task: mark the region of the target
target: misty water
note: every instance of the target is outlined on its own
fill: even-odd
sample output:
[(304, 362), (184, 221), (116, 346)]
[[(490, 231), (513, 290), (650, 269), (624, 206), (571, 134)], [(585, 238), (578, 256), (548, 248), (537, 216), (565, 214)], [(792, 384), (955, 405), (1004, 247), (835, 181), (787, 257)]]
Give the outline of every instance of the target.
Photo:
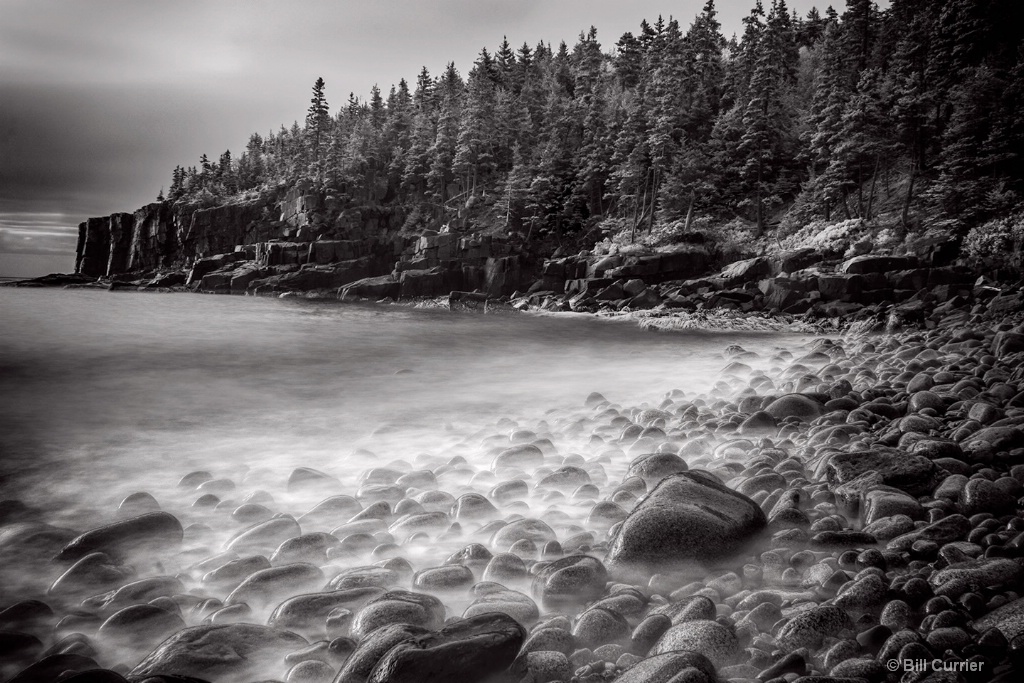
[[(456, 496), (468, 490), (486, 494), (496, 481), (486, 471), (497, 447), (517, 428), (551, 439), (560, 457), (577, 454), (589, 461), (615, 448), (614, 437), (565, 427), (594, 413), (583, 402), (595, 390), (623, 408), (657, 407), (670, 391), (697, 392), (711, 389), (727, 361), (722, 353), (730, 343), (758, 352), (766, 365), (775, 347), (795, 347), (803, 339), (786, 335), (648, 332), (630, 323), (571, 316), (489, 315), (412, 308), (285, 299), (0, 288), (0, 447), (2, 451), (0, 498), (17, 498), (45, 511), (48, 523), (81, 531), (113, 519), (119, 501), (135, 491), (147, 491), (185, 524), (207, 520), (190, 506), (198, 494), (176, 488), (183, 474), (200, 469), (236, 482), (237, 490), (220, 496), (236, 502), (255, 490), (270, 492), (276, 511), (299, 516), (324, 496), (289, 493), (285, 484), (296, 466), (313, 467), (339, 479), (342, 493), (355, 494), (363, 471), (398, 461), (416, 470), (462, 455), (479, 476), (457, 472), (439, 483)], [(543, 517), (564, 525), (581, 524), (593, 502), (566, 498), (521, 501), (499, 514)], [(621, 451), (592, 478), (604, 494), (620, 483), (630, 457)], [(443, 563), (445, 554), (466, 544), (465, 539), (424, 549), (417, 568)], [(225, 517), (224, 536), (240, 528)]]

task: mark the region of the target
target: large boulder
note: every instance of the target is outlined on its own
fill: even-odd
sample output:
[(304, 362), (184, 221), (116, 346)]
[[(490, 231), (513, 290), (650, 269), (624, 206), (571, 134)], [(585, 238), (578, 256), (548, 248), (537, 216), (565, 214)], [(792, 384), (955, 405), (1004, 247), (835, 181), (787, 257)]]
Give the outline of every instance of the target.
[(854, 257), (844, 262), (839, 270), (844, 273), (851, 274), (886, 273), (914, 268), (918, 265), (915, 258), (903, 257), (868, 255)]
[(183, 540), (183, 529), (177, 518), (167, 512), (153, 512), (136, 517), (119, 521), (93, 529), (78, 536), (65, 546), (55, 558), (59, 562), (74, 562), (93, 552), (103, 552), (117, 561), (126, 561), (137, 555), (148, 554), (161, 554), (175, 551)]
[(283, 680), (286, 669), (283, 659), (286, 655), (309, 644), (305, 639), (291, 632), (260, 625), (236, 623), (238, 624), (196, 626), (179, 631), (165, 641), (142, 661), (129, 675), (133, 680), (160, 675), (190, 676), (205, 680), (215, 680), (219, 683), (240, 683), (277, 677)]
[(733, 286), (748, 282), (754, 282), (770, 275), (772, 269), (770, 261), (765, 257), (756, 257), (750, 259), (734, 262), (722, 270), (721, 277), (725, 280), (726, 286)]
[(490, 612), (457, 621), (437, 632), (430, 632), (403, 624), (381, 628), (362, 640), (336, 679), (336, 683), (446, 683), (453, 680), (462, 683), (477, 683), (507, 669), (514, 661), (526, 637), (526, 630), (507, 614)]
[(605, 559), (605, 565), (612, 577), (627, 579), (633, 577), (648, 578), (652, 572), (682, 570), (692, 566), (725, 558), (737, 552), (766, 527), (767, 521), (762, 509), (751, 499), (730, 489), (708, 473), (698, 470), (675, 474), (665, 478), (625, 519)]

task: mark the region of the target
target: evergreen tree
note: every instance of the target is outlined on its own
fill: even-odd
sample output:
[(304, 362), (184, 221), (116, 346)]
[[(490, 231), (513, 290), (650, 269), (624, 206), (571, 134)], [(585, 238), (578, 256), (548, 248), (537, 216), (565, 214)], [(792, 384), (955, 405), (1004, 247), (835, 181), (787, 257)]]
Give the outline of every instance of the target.
[(330, 124), (329, 108), (325, 96), (325, 83), (322, 77), (318, 77), (313, 86), (311, 103), (307, 113), (305, 125), (309, 143), (309, 155), (314, 165), (314, 177), (320, 178), (322, 174), (319, 165), (322, 149), (322, 143), (326, 141), (327, 134)]

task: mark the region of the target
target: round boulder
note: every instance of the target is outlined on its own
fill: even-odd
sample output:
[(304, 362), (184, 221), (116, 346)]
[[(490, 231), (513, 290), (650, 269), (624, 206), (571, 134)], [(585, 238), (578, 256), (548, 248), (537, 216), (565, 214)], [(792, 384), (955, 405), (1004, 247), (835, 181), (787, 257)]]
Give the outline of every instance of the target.
[(672, 475), (664, 479), (625, 519), (605, 558), (605, 566), (614, 578), (646, 580), (654, 572), (668, 572), (687, 569), (696, 563), (728, 557), (741, 549), (766, 527), (767, 520), (759, 505), (749, 498), (728, 488), (710, 474), (699, 470)]

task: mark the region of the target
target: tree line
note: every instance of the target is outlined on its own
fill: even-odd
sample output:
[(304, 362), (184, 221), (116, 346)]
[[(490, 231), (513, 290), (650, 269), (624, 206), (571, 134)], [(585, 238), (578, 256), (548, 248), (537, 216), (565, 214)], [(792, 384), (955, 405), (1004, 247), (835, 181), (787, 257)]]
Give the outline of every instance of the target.
[(305, 121), (266, 135), (253, 134), (241, 155), (224, 152), (215, 163), (204, 154), (198, 167), (174, 168), (168, 200), (219, 204), (246, 192), (292, 184), (303, 178), (347, 207), (400, 207), (408, 223), (438, 224), (462, 209), (485, 211), (515, 230), (568, 234), (614, 219), (634, 226), (690, 220), (696, 215), (748, 219), (761, 233), (785, 210), (798, 220), (874, 217), (882, 189), (898, 183), (906, 223), (911, 205), (927, 207), (962, 231), (1020, 205), (1024, 171), (1024, 23), (1019, 0), (893, 0), (884, 11), (868, 0), (847, 0), (844, 11), (814, 9), (801, 18), (781, 0), (755, 1), (739, 36), (724, 37), (713, 0), (685, 29), (675, 18), (657, 19), (621, 36), (610, 51), (603, 49), (593, 27), (574, 44), (512, 46), (506, 38), (494, 51), (483, 49), (465, 78), (451, 63), (436, 77), (423, 68), (411, 86), (404, 78), (385, 95), (375, 85), (365, 100), (352, 95), (332, 116), (323, 79), (317, 79)]

